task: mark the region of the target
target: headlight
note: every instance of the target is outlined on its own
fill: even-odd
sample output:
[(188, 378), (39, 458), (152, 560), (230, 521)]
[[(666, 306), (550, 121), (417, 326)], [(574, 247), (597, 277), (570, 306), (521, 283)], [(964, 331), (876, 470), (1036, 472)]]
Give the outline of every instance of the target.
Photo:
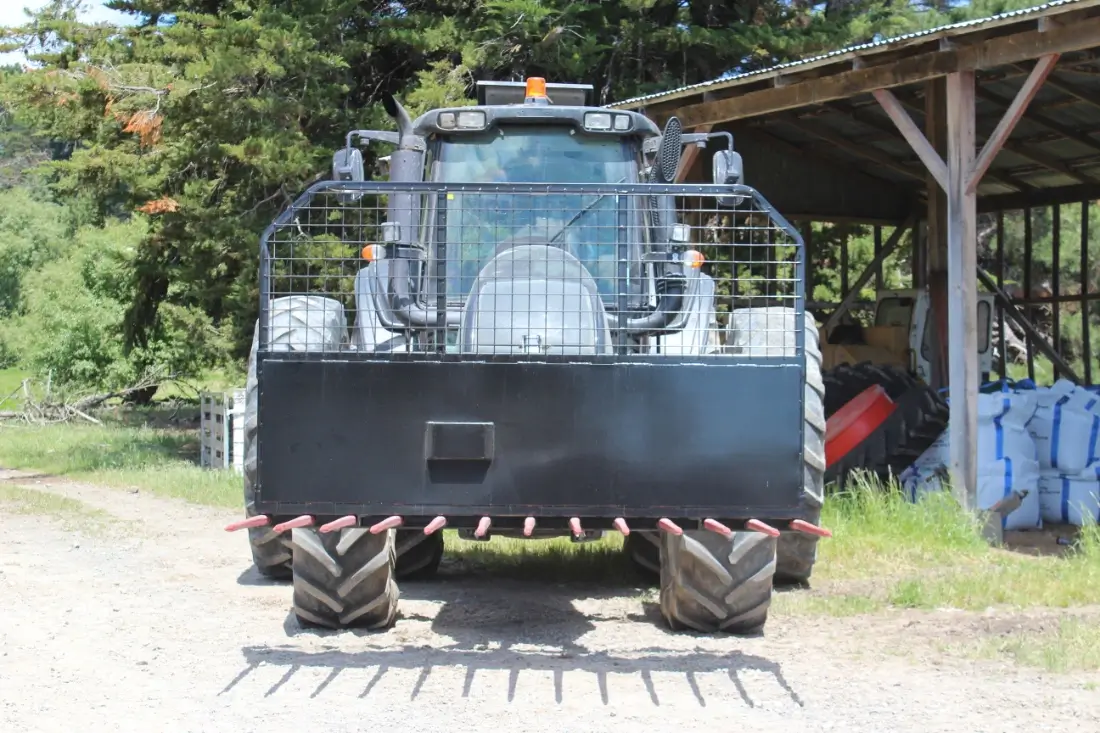
[(615, 115), (614, 120), (614, 129), (618, 131), (628, 131), (631, 127), (631, 118), (627, 115)]
[(457, 119), (458, 127), (464, 129), (481, 129), (485, 127), (486, 123), (486, 116), (484, 112), (480, 111), (459, 112)]
[(612, 129), (612, 116), (608, 113), (587, 113), (584, 117), (584, 125), (586, 129), (595, 130), (608, 130)]
[(443, 112), (438, 115), (438, 124), (440, 128), (447, 129), (453, 129), (455, 126), (455, 116), (453, 112)]

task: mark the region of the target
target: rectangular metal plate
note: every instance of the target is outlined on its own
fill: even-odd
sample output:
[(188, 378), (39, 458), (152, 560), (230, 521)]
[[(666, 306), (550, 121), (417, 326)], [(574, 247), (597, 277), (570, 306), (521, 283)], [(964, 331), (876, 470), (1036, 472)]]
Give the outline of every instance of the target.
[(494, 423), (478, 422), (438, 422), (430, 421), (426, 424), (425, 437), (425, 458), (429, 461), (492, 461), (494, 446)]
[[(452, 362), (438, 363), (360, 360), (320, 361), (280, 353), (259, 361), (258, 511), (265, 513), (402, 514), (408, 516), (481, 513), (516, 516), (536, 511), (543, 516), (659, 517), (663, 516), (782, 517), (797, 512), (802, 484), (802, 369), (797, 363), (663, 364), (603, 364)], [(469, 458), (489, 452), (491, 460), (425, 460), (435, 452), (437, 458)], [(492, 427), (491, 449), (484, 428), (456, 428), (460, 424)], [(441, 426), (433, 438), (426, 440), (433, 423)]]

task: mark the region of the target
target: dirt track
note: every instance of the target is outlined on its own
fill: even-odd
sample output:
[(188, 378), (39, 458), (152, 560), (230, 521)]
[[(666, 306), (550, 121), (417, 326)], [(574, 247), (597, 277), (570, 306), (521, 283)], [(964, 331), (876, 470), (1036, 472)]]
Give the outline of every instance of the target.
[[(246, 538), (219, 530), (237, 514), (91, 486), (22, 478), (18, 484), (76, 498), (123, 519), (116, 529), (85, 536), (68, 533), (56, 522), (25, 515), (0, 516), (0, 731), (111, 731), (408, 730), (578, 731), (623, 730), (942, 731), (1100, 731), (1100, 695), (1094, 677), (1046, 675), (1003, 665), (940, 658), (928, 641), (941, 631), (961, 633), (983, 620), (955, 614), (834, 622), (773, 618), (762, 639), (714, 638), (665, 632), (655, 609), (632, 591), (511, 582), (450, 574), (430, 583), (403, 583), (402, 615), (394, 629), (381, 634), (302, 631), (289, 612), (290, 588), (258, 580), (247, 559)], [(913, 644), (907, 657), (895, 650)]]

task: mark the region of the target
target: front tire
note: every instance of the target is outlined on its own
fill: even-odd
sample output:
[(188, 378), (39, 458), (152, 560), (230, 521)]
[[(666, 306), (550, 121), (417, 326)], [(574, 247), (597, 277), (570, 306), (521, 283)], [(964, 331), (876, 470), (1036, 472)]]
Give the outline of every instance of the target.
[(292, 530), (293, 554), (293, 609), (302, 624), (334, 629), (351, 628), (383, 629), (391, 626), (396, 619), (399, 591), (395, 578), (395, 531), (391, 530), (374, 535), (364, 528), (347, 529), (326, 534), (308, 528)]
[(735, 532), (729, 539), (710, 531), (685, 531), (681, 536), (662, 532), (660, 606), (662, 615), (673, 630), (690, 629), (705, 633), (721, 631), (738, 634), (758, 633), (765, 625), (771, 601), (776, 564), (776, 539), (758, 532)]

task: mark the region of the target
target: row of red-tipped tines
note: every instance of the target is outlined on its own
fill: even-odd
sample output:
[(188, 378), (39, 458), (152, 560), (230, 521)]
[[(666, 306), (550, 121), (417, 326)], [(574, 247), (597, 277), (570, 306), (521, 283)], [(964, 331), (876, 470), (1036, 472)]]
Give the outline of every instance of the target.
[[(230, 523), (225, 527), (226, 531), (235, 531), (243, 529), (268, 526), (271, 519), (264, 514)], [(800, 519), (790, 521), (789, 529), (822, 537), (832, 537), (831, 531)], [(317, 523), (312, 515), (303, 515), (278, 524), (271, 529), (277, 533), (295, 528), (312, 527)], [(359, 522), (358, 517), (350, 514), (319, 526), (320, 533), (329, 533), (340, 529), (357, 526)], [(391, 516), (370, 526), (369, 531), (374, 535), (402, 525), (405, 521), (399, 516)], [(780, 535), (780, 530), (756, 519), (750, 519), (745, 524), (746, 529), (776, 537)], [(733, 530), (718, 521), (708, 518), (703, 521), (703, 528), (726, 537), (733, 535)], [(683, 529), (669, 519), (663, 517), (655, 523), (660, 530), (681, 536)], [(429, 535), (445, 527), (447, 523), (446, 517), (436, 516), (423, 529), (424, 534)], [(486, 516), (481, 518), (474, 533), (475, 537), (485, 537), (491, 526), (491, 518)], [(615, 518), (612, 525), (626, 537), (631, 531), (624, 518)], [(569, 519), (569, 527), (575, 536), (584, 535), (579, 517)], [(524, 522), (523, 534), (529, 537), (535, 529), (536, 521), (534, 517), (527, 517)]]

